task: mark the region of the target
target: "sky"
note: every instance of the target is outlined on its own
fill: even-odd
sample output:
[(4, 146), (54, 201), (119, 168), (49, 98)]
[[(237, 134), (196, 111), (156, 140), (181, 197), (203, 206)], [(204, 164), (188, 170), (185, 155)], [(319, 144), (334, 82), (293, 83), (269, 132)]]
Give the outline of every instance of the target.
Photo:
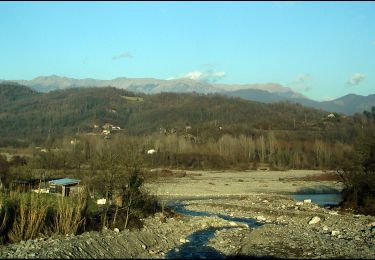
[(236, 84), (277, 83), (291, 88), (314, 100), (328, 100), (352, 93), (363, 95), (375, 94), (375, 2), (296, 2), (292, 1), (248, 2), (212, 2), (73, 2), (44, 2), (0, 2), (0, 79), (13, 80), (30, 80), (36, 77), (54, 75), (76, 78), (114, 79), (118, 77), (170, 79), (177, 78), (189, 78), (214, 83)]

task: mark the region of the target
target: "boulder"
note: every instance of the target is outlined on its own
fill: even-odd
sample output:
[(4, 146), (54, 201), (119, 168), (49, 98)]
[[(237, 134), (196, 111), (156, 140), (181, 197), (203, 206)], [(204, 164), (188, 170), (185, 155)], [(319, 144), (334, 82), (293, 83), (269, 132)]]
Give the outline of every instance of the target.
[(317, 216), (314, 217), (310, 220), (308, 224), (310, 225), (319, 223), (321, 219)]

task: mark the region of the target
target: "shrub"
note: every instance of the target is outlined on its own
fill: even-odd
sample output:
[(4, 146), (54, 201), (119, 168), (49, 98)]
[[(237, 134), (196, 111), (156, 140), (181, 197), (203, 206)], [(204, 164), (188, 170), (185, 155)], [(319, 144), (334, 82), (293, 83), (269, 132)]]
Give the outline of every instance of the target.
[(80, 227), (82, 227), (85, 223), (85, 218), (87, 207), (87, 199), (83, 195), (79, 195), (81, 196), (71, 198), (69, 197), (61, 197), (63, 196), (57, 198), (57, 204), (54, 209), (49, 213), (52, 214), (52, 224), (49, 230), (53, 233), (66, 234), (76, 234)]
[(374, 131), (370, 131), (359, 140), (353, 152), (347, 155), (347, 159), (342, 161), (342, 165), (337, 172), (344, 186), (343, 194), (344, 198), (342, 205), (345, 207), (352, 208), (361, 213), (375, 215), (375, 209), (374, 205), (375, 199), (375, 135)]
[(27, 193), (23, 193), (11, 192), (9, 196), (8, 208), (8, 212), (13, 211), (14, 213), (14, 217), (11, 229), (8, 234), (8, 237), (11, 242), (18, 242), (22, 240), (26, 240), (36, 238), (42, 230), (45, 220), (47, 212), (46, 202), (45, 197), (38, 195), (40, 194)]

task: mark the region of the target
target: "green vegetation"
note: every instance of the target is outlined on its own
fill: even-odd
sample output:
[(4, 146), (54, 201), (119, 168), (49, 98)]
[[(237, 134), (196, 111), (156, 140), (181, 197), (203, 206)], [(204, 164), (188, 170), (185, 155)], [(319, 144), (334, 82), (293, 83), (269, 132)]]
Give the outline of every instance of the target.
[[(306, 108), (300, 105), (286, 102), (267, 104), (243, 100), (239, 98), (230, 98), (218, 95), (164, 93), (153, 95), (136, 94), (111, 87), (95, 88), (80, 88), (55, 91), (44, 94), (32, 92), (28, 87), (17, 86), (12, 95), (8, 93), (14, 85), (8, 85), (3, 82), (0, 86), (0, 146), (26, 147), (32, 144), (39, 146), (51, 143), (57, 138), (79, 134), (100, 131), (100, 127), (107, 123), (119, 126), (131, 135), (148, 135), (157, 133), (162, 129), (174, 129), (181, 135), (185, 133), (187, 124), (191, 126), (190, 134), (202, 143), (211, 140), (217, 141), (224, 134), (235, 136), (241, 135), (258, 137), (268, 131), (273, 131), (276, 137), (288, 142), (298, 140), (313, 140), (318, 139), (332, 143), (338, 142), (345, 143), (351, 142), (361, 129), (361, 125), (356, 122), (365, 119), (364, 114), (356, 117), (339, 117), (332, 119), (327, 118), (328, 112)], [(10, 96), (16, 96), (18, 92), (29, 93), (25, 96), (15, 100)], [(143, 99), (143, 102), (135, 102), (127, 99), (132, 98)], [(99, 129), (94, 130), (94, 125), (99, 125)]]
[[(3, 151), (15, 154), (20, 151), (28, 157), (15, 157), (10, 161), (0, 155), (0, 177), (3, 188), (8, 188), (12, 180), (26, 178), (70, 177), (81, 179), (87, 188), (87, 196), (91, 198), (105, 198), (108, 202), (104, 207), (100, 207), (88, 199), (77, 207), (59, 204), (52, 218), (48, 217), (54, 210), (44, 213), (49, 220), (50, 232), (66, 232), (68, 225), (75, 232), (100, 226), (123, 228), (140, 224), (138, 220), (160, 209), (157, 200), (142, 189), (144, 180), (153, 176), (146, 170), (150, 168), (193, 169), (256, 169), (263, 166), (278, 170), (295, 169), (340, 169), (340, 175), (346, 187), (346, 205), (355, 205), (358, 210), (369, 210), (373, 195), (372, 172), (369, 161), (372, 156), (371, 139), (367, 133), (373, 131), (375, 123), (375, 108), (370, 112), (348, 116), (336, 114), (328, 118), (328, 112), (308, 108), (286, 102), (271, 104), (265, 104), (217, 95), (163, 93), (154, 95), (135, 94), (111, 87), (72, 89), (41, 94), (19, 85), (0, 84), (0, 145)], [(111, 133), (105, 137), (101, 130), (109, 126)], [(61, 219), (69, 221), (66, 226), (58, 224)], [(355, 141), (361, 136), (366, 146)], [(6, 216), (8, 211), (4, 207), (0, 214)], [(147, 154), (149, 149), (155, 149), (157, 153)], [(58, 215), (59, 208), (63, 209), (65, 215)], [(114, 130), (110, 124), (122, 127)]]

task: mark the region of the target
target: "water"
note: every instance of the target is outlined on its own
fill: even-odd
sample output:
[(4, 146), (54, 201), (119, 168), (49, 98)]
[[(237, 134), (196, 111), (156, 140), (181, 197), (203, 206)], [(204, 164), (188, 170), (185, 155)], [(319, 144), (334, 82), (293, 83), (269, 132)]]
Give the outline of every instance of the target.
[(317, 204), (321, 206), (337, 206), (343, 199), (341, 194), (339, 193), (335, 193), (329, 194), (323, 193), (325, 194), (295, 194), (291, 195), (292, 198), (299, 201), (302, 201), (306, 199), (311, 199), (312, 202)]
[(222, 259), (226, 256), (215, 249), (207, 245), (209, 240), (214, 237), (216, 231), (220, 230), (225, 228), (209, 228), (207, 229), (201, 230), (194, 233), (187, 237), (188, 242), (183, 244), (179, 248), (173, 249), (167, 253), (166, 258), (169, 259)]
[[(168, 252), (166, 256), (167, 259), (176, 259), (174, 258), (183, 259), (222, 259), (226, 256), (215, 249), (207, 245), (210, 239), (215, 236), (215, 232), (223, 229), (234, 228), (232, 227), (223, 227), (217, 228), (211, 227), (209, 228), (197, 231), (190, 235), (187, 239), (189, 242), (185, 243), (178, 248), (173, 249)], [(182, 203), (175, 203), (170, 205), (171, 209), (172, 208), (178, 213), (190, 216), (217, 216), (226, 220), (244, 223), (252, 227), (257, 227), (263, 224), (257, 222), (255, 219), (247, 218), (242, 218), (232, 217), (220, 214), (214, 214), (206, 212), (193, 211), (186, 209)]]

